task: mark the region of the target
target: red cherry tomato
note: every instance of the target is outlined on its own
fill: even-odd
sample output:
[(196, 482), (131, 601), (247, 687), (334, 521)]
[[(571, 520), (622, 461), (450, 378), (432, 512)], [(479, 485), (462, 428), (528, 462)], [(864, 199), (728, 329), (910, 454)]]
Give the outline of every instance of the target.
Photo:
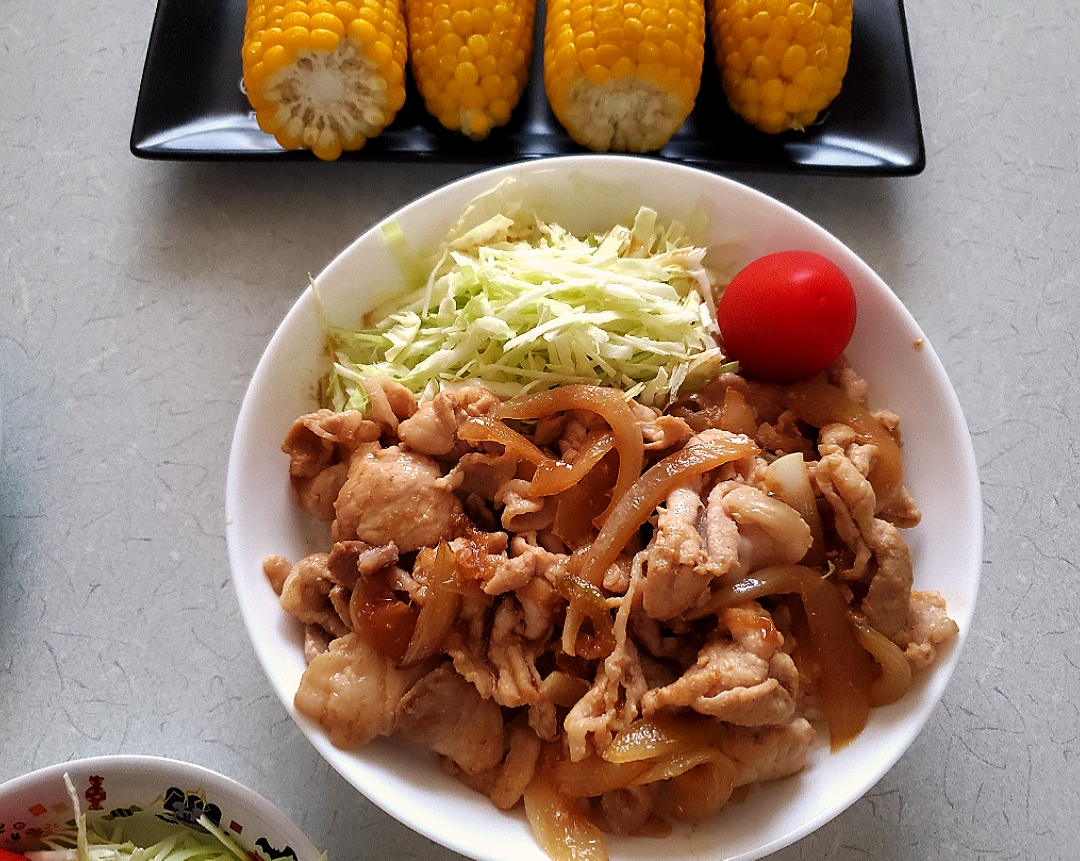
[(717, 314), (725, 352), (740, 363), (741, 371), (748, 376), (779, 382), (790, 382), (814, 376), (837, 359), (850, 341), (856, 322), (856, 300), (850, 280), (836, 264), (819, 254), (806, 251), (785, 251), (766, 255), (752, 262), (737, 274), (725, 290), (718, 305)]

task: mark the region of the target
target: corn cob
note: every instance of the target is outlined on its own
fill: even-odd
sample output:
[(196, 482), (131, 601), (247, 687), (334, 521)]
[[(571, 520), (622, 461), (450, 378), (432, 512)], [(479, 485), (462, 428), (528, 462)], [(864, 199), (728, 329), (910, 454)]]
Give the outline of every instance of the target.
[(406, 0), (406, 19), (409, 36), (410, 62), (413, 75), (428, 112), (446, 128), (459, 131), (473, 140), (485, 139), (493, 128), (507, 123), (525, 88), (531, 61), (536, 0)]
[(544, 48), (544, 76), (548, 101), (557, 119), (577, 143), (597, 151), (647, 152), (661, 148), (680, 127), (694, 106), (698, 92), (704, 55), (705, 19), (704, 0), (640, 0), (625, 3), (620, 0), (548, 0)]
[(401, 0), (248, 0), (242, 57), (245, 88), (260, 128), (274, 136), (285, 149), (309, 148), (322, 160), (335, 160), (343, 150), (357, 150), (388, 126), (403, 104), (407, 42)]
[(801, 130), (810, 125), (840, 92), (848, 63), (851, 41), (852, 0), (710, 0), (708, 12), (710, 32), (726, 98), (732, 110), (760, 131), (773, 134), (792, 129)]

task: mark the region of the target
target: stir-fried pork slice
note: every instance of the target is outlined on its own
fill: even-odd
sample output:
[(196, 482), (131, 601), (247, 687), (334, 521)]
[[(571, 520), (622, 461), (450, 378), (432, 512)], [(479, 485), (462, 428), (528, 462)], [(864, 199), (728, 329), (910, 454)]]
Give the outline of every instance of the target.
[(290, 476), (294, 478), (312, 478), (332, 463), (347, 458), (349, 453), (364, 444), (379, 441), (380, 429), (376, 423), (367, 419), (358, 411), (335, 412), (328, 409), (321, 409), (316, 412), (301, 416), (294, 421), (283, 442), (282, 451), (290, 457)]
[[(334, 638), (347, 632), (348, 608), (348, 596), (335, 577), (328, 559), (325, 565), (308, 558), (309, 568), (300, 574), (290, 585), (290, 597), (285, 600), (290, 606), (297, 601), (302, 608), (310, 604), (303, 612), (317, 621), (304, 621), (304, 659), (308, 664), (318, 655), (326, 651)], [(263, 560), (263, 569), (279, 599), (284, 592), (290, 576), (296, 568), (287, 558), (271, 554)]]
[[(853, 429), (843, 424), (833, 424), (821, 429), (818, 444), (819, 451), (822, 456), (839, 453), (847, 457), (864, 476), (868, 476), (877, 452), (877, 445), (860, 443)], [(917, 526), (921, 519), (921, 513), (907, 489), (902, 486), (881, 510), (876, 512), (876, 516), (902, 529)], [(871, 415), (900, 443), (899, 420), (894, 413), (879, 410)]]
[(473, 774), (467, 772), (453, 761), (445, 757), (440, 761), (441, 771), (454, 777), (473, 790), (487, 796), (499, 809), (510, 810), (521, 801), (524, 791), (535, 775), (543, 742), (521, 718), (516, 718), (505, 727), (506, 746), (507, 751), (503, 761), (493, 768)]
[(496, 806), (503, 810), (510, 810), (521, 799), (525, 789), (534, 776), (541, 748), (541, 741), (534, 731), (526, 724), (514, 721), (507, 729), (508, 745), (507, 753), (488, 791), (488, 795)]
[(867, 382), (850, 365), (842, 355), (827, 371), (827, 378), (830, 383), (840, 389), (853, 401), (865, 407), (868, 403), (869, 397), (869, 388)]
[(398, 703), (412, 685), (427, 669), (424, 665), (407, 669), (398, 669), (394, 660), (378, 652), (354, 632), (334, 640), (326, 651), (316, 657), (306, 668), (294, 699), (297, 709), (306, 716), (318, 722), (336, 747), (350, 749), (365, 745), (378, 736), (387, 735), (392, 731)]
[[(901, 486), (897, 492), (878, 510), (876, 516), (891, 523), (899, 529), (906, 529), (916, 527), (921, 520), (921, 512), (906, 487)], [(901, 444), (900, 421), (898, 415), (886, 410), (878, 410), (871, 413), (875, 420), (884, 427), (897, 442)], [(850, 433), (850, 429), (840, 426), (843, 432)], [(870, 450), (875, 450), (871, 445)]]
[[(901, 529), (912, 528), (921, 521), (921, 513), (913, 498), (905, 487), (901, 487), (897, 493), (877, 512), (877, 516), (890, 522)], [(884, 427), (897, 442), (901, 445), (900, 420), (896, 414), (886, 410), (877, 410), (872, 413), (873, 417)]]
[(292, 562), (285, 557), (273, 554), (263, 558), (263, 569), (276, 595), (280, 596), (287, 578), (292, 569)]
[(499, 598), (499, 609), (491, 610), (490, 600), (465, 599), (456, 624), (447, 637), (444, 647), (456, 671), (479, 691), (481, 695), (509, 708), (527, 707), (530, 726), (541, 739), (549, 740), (556, 736), (558, 727), (554, 705), (543, 694), (536, 659), (548, 648), (546, 639), (530, 640), (524, 634), (528, 627), (526, 613), (511, 594)]
[[(337, 638), (345, 634), (350, 630), (344, 619), (348, 619), (347, 595), (342, 594), (336, 603), (332, 596), (335, 590), (343, 592), (342, 587), (335, 582), (328, 569), (329, 554), (320, 552), (312, 554), (293, 565), (284, 583), (280, 596), (280, 603), (283, 609), (304, 623), (319, 625)], [(343, 616), (339, 611), (339, 607), (345, 611)]]
[(707, 589), (713, 575), (701, 535), (703, 525), (701, 491), (702, 479), (696, 476), (686, 484), (675, 488), (669, 493), (664, 506), (659, 510), (655, 534), (647, 549), (647, 558), (642, 588), (642, 601), (645, 612), (656, 619), (665, 620), (678, 616), (696, 603)]
[(934, 663), (941, 648), (954, 639), (959, 632), (958, 625), (947, 615), (945, 599), (937, 591), (912, 591), (906, 627), (894, 639), (905, 651), (905, 655), (914, 670), (922, 669)]
[(493, 697), (499, 704), (510, 707), (535, 704), (541, 701), (542, 695), (540, 689), (541, 677), (536, 667), (536, 660), (546, 649), (546, 643), (527, 640), (522, 634), (524, 622), (520, 606), (513, 596), (505, 596), (499, 601), (495, 610), (489, 636), (488, 657), (496, 672), (496, 683)]
[(362, 384), (370, 402), (367, 415), (380, 424), (390, 433), (396, 433), (401, 422), (414, 414), (417, 409), (417, 400), (415, 395), (403, 385), (386, 377), (371, 377), (364, 380)]
[(358, 539), (373, 545), (394, 544), (402, 554), (426, 546), (436, 546), (439, 541), (452, 536), (455, 520), (461, 513), (461, 503), (444, 482), (438, 466), (430, 457), (394, 446), (384, 449), (364, 449), (357, 452), (350, 461), (348, 478), (337, 499), (334, 541)]
[(527, 635), (529, 625), (526, 612), (516, 596), (506, 595), (499, 602), (495, 610), (488, 639), (486, 657), (495, 674), (495, 683), (492, 696), (499, 705), (511, 708), (527, 706), (529, 724), (537, 735), (545, 739), (553, 738), (559, 732), (555, 704), (544, 694), (542, 677), (536, 663), (549, 648), (547, 636), (531, 640)]
[(594, 683), (587, 693), (572, 707), (563, 724), (571, 760), (578, 761), (590, 753), (590, 740), (593, 750), (600, 752), (606, 749), (617, 732), (630, 725), (641, 712), (640, 703), (648, 688), (634, 642), (627, 634), (629, 620), (641, 580), (641, 552), (635, 557), (634, 570), (627, 593), (620, 599), (614, 625), (615, 644), (611, 652), (599, 666)]
[(764, 422), (759, 425), (755, 440), (763, 451), (767, 451), (779, 455), (800, 452), (807, 461), (817, 459), (817, 453), (811, 440), (806, 437), (794, 413), (790, 410), (784, 410), (774, 423)]
[(721, 744), (721, 749), (736, 765), (736, 787), (757, 782), (789, 777), (803, 770), (810, 747), (814, 741), (816, 734), (811, 724), (805, 718), (798, 718), (786, 724), (759, 728), (734, 728)]
[(501, 486), (496, 493), (494, 502), (503, 508), (500, 519), (502, 528), (510, 532), (533, 532), (550, 526), (555, 516), (555, 507), (550, 497), (537, 497), (532, 493), (530, 481), (518, 478), (512, 478)]
[(533, 640), (548, 629), (551, 619), (552, 584), (566, 572), (570, 558), (564, 554), (552, 552), (521, 535), (515, 535), (511, 542), (505, 532), (481, 533), (473, 531), (450, 542), (459, 574), (469, 580), (477, 582), (484, 593), (493, 596), (515, 591), (523, 604), (533, 605), (525, 612), (529, 620), (527, 628), (536, 632), (526, 635)]
[(709, 560), (719, 575), (738, 570), (739, 565), (741, 541), (738, 525), (726, 511), (723, 502), (723, 498), (726, 488), (726, 482), (715, 486), (709, 493), (706, 504), (705, 517), (705, 535), (706, 549)]
[(348, 461), (352, 453), (362, 446), (374, 444), (380, 437), (380, 427), (357, 411), (335, 412), (323, 409), (316, 412), (302, 416), (293, 423), (282, 446), (282, 451), (290, 457), (290, 480), (300, 507), (318, 519), (328, 523), (334, 519), (334, 502), (347, 477)]
[(438, 456), (448, 454), (456, 443), (456, 433), (458, 425), (453, 404), (446, 393), (441, 393), (434, 398), (421, 404), (413, 415), (401, 423), (398, 428), (398, 438), (414, 450), (426, 454)]
[[(711, 512), (702, 503), (703, 476), (696, 476), (671, 490), (658, 516), (656, 532), (647, 549), (646, 575), (642, 587), (643, 607), (648, 614), (660, 620), (672, 619), (686, 612), (704, 595), (712, 579), (728, 573), (737, 558), (736, 536), (729, 523), (717, 523), (710, 528), (708, 521), (710, 514), (731, 520), (719, 507)], [(707, 429), (687, 440), (687, 448), (716, 436), (726, 437), (727, 431)]]
[(642, 712), (647, 716), (667, 707), (689, 707), (696, 711), (736, 725), (755, 726), (783, 723), (794, 714), (798, 685), (798, 672), (789, 656), (781, 650), (784, 640), (767, 611), (754, 601), (724, 610), (719, 619), (716, 631), (701, 649), (696, 662), (676, 681), (666, 686), (649, 690), (642, 699)]
[(694, 432), (685, 419), (676, 416), (662, 414), (657, 410), (636, 401), (629, 402), (642, 433), (643, 443), (646, 449), (660, 451), (674, 447), (686, 441)]
[(511, 543), (510, 549), (512, 554), (489, 554), (485, 561), (485, 577), (482, 587), (486, 594), (496, 595), (525, 588), (534, 578), (541, 578), (552, 583), (567, 570), (569, 558), (565, 555), (555, 553), (527, 541), (520, 536), (516, 536)]
[(429, 400), (422, 402), (413, 414), (397, 427), (398, 438), (410, 448), (416, 451), (435, 456), (449, 455), (457, 443), (456, 433), (458, 428), (467, 418), (487, 415), (500, 401), (490, 390), (477, 386), (466, 386), (459, 389), (444, 391)]
[(476, 687), (483, 697), (488, 698), (493, 697), (496, 687), (497, 675), (487, 658), (487, 637), (492, 615), (491, 602), (488, 596), (462, 595), (462, 602), (455, 625), (448, 634), (443, 646), (448, 656), (452, 659), (456, 672)]
[(333, 521), (336, 515), (335, 502), (347, 478), (349, 465), (344, 461), (329, 466), (310, 480), (296, 482), (296, 497), (300, 507), (321, 521), (329, 523)]
[(731, 529), (723, 521), (726, 516), (737, 526), (739, 571), (746, 574), (774, 564), (799, 562), (813, 543), (811, 530), (795, 509), (752, 485), (729, 481), (716, 485), (710, 493), (708, 508), (709, 524), (706, 532), (714, 537), (710, 544), (710, 557), (713, 543), (718, 547), (725, 565), (729, 564), (732, 542)]
[(501, 709), (493, 700), (483, 698), (475, 688), (455, 672), (450, 663), (444, 663), (417, 681), (397, 704), (393, 727), (394, 734), (423, 743), (438, 753), (451, 759), (466, 773), (477, 774), (493, 768), (502, 761), (504, 753), (504, 729)]
[(494, 455), (481, 452), (468, 452), (463, 455), (445, 477), (445, 482), (456, 491), (463, 495), (475, 494), (487, 502), (494, 502), (502, 486), (514, 477), (518, 464), (518, 457), (512, 453)]
[(358, 580), (371, 576), (382, 569), (399, 562), (399, 551), (393, 543), (375, 546), (356, 540), (335, 542), (327, 560), (327, 568), (329, 575), (334, 582), (350, 590), (355, 587)]
[(535, 577), (525, 585), (515, 590), (515, 595), (520, 605), (522, 614), (521, 619), (522, 627), (521, 632), (527, 640), (548, 640), (556, 622), (556, 618), (561, 612), (563, 599), (551, 582), (540, 577)]
[(913, 573), (909, 548), (894, 525), (875, 516), (876, 498), (870, 482), (851, 459), (838, 450), (822, 457), (813, 468), (813, 478), (834, 512), (834, 524), (838, 536), (852, 551), (854, 560), (850, 568), (839, 572), (842, 579), (870, 583), (860, 608), (870, 624), (886, 636), (893, 637), (903, 628), (907, 621)]
[(327, 651), (335, 637), (322, 626), (314, 623), (306, 623), (304, 627), (304, 643), (303, 648), (305, 661), (308, 665), (319, 655)]

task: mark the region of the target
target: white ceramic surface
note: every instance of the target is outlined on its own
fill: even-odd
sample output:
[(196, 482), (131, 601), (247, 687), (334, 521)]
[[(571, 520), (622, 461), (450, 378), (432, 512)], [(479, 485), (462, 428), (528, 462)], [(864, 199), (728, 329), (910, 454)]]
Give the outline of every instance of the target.
[(178, 823), (190, 825), (204, 811), (213, 820), (220, 813), (219, 825), (245, 848), (261, 848), (267, 856), (289, 861), (316, 861), (322, 854), (281, 810), (252, 790), (207, 768), (175, 760), (150, 756), (118, 755), (89, 758), (53, 765), (0, 784), (0, 848), (21, 852), (40, 848), (40, 838), (71, 821), (74, 814), (63, 776), (68, 774), (79, 796), (80, 808), (90, 824), (99, 819), (120, 825), (126, 837), (143, 846), (163, 839)]
[[(901, 415), (908, 487), (923, 511), (923, 523), (906, 534), (914, 557), (916, 588), (941, 590), (961, 631), (958, 641), (900, 703), (874, 711), (863, 734), (836, 755), (817, 748), (801, 776), (755, 788), (743, 802), (730, 805), (711, 821), (678, 830), (665, 839), (609, 838), (612, 861), (663, 858), (667, 861), (752, 861), (800, 839), (851, 805), (893, 766), (923, 727), (951, 677), (972, 617), (980, 573), (982, 540), (981, 499), (972, 447), (960, 406), (935, 352), (895, 294), (853, 252), (813, 222), (769, 197), (720, 176), (645, 158), (585, 156), (536, 161), (472, 175), (421, 198), (393, 215), (414, 249), (433, 249), (470, 200), (506, 177), (518, 177), (542, 213), (577, 231), (603, 229), (647, 204), (666, 217), (697, 225), (704, 215), (704, 240), (712, 247), (711, 262), (729, 276), (755, 257), (776, 250), (798, 248), (818, 251), (842, 266), (854, 285), (859, 306), (858, 325), (846, 355), (870, 383), (872, 406), (886, 406)], [(292, 699), (304, 668), (301, 627), (282, 612), (260, 566), (270, 552), (294, 559), (326, 546), (326, 531), (300, 512), (291, 495), (281, 441), (294, 418), (315, 407), (313, 394), (325, 360), (311, 289), (306, 290), (271, 339), (244, 400), (233, 443), (226, 490), (227, 537), (235, 587), (256, 652), (277, 694), (313, 744), (340, 774), (384, 810), (431, 839), (480, 861), (543, 861), (521, 814), (505, 814), (437, 769), (433, 756), (381, 740), (358, 752), (341, 752), (293, 708)], [(354, 324), (381, 291), (399, 288), (403, 279), (376, 225), (341, 253), (315, 280), (332, 322)]]

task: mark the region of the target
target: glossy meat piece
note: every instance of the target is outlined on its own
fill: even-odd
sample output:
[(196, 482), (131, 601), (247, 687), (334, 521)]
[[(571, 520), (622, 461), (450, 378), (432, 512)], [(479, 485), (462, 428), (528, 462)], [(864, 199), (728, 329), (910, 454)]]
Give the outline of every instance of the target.
[(502, 761), (504, 752), (504, 736), (502, 711), (493, 700), (483, 698), (475, 688), (453, 670), (451, 663), (443, 663), (415, 683), (397, 704), (394, 718), (393, 733), (418, 741), (452, 760), (466, 773), (475, 774), (494, 768)]
[(784, 638), (776, 628), (770, 615), (756, 601), (724, 610), (718, 622), (717, 629), (700, 651), (696, 662), (676, 681), (666, 686), (649, 690), (642, 699), (642, 711), (647, 716), (666, 708), (687, 707), (731, 724), (747, 726), (759, 726), (786, 722), (794, 714), (798, 689), (798, 673), (790, 657), (782, 651)]
[(365, 745), (378, 736), (387, 735), (392, 731), (398, 703), (425, 669), (421, 668), (398, 669), (393, 660), (378, 652), (354, 632), (333, 640), (328, 650), (311, 661), (302, 677), (294, 702), (298, 710), (321, 725), (334, 745), (343, 749), (351, 749)]
[(363, 449), (356, 452), (349, 462), (349, 475), (335, 503), (337, 518), (333, 527), (334, 541), (357, 539), (373, 545), (394, 544), (402, 553), (437, 544), (441, 540), (452, 536), (456, 517), (461, 514), (461, 503), (443, 481), (439, 466), (428, 456), (391, 446), (383, 449)]

